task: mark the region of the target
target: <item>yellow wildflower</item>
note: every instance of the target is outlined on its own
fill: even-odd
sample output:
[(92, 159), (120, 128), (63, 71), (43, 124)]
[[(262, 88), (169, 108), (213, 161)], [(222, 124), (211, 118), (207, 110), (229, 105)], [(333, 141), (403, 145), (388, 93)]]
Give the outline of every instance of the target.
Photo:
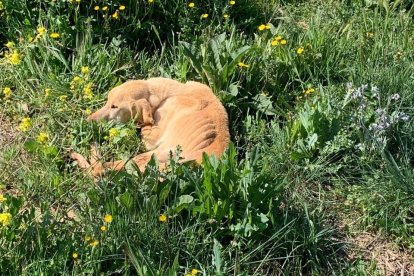
[(103, 225), (103, 226), (100, 227), (100, 229), (102, 232), (106, 232), (107, 231), (107, 227)]
[(10, 87), (5, 87), (3, 90), (4, 97), (6, 98), (10, 98), (12, 94), (12, 91)]
[(18, 129), (23, 132), (25, 132), (29, 130), (32, 125), (32, 122), (30, 118), (28, 117), (22, 119), (20, 125), (19, 123)]
[(148, 0), (148, 3), (153, 3), (155, 1), (153, 0)]
[(104, 217), (104, 221), (107, 223), (108, 223), (112, 222), (113, 218), (112, 215), (108, 214), (107, 213)]
[(11, 48), (13, 48), (15, 44), (11, 41), (8, 41), (5, 45), (6, 47), (10, 49)]
[(81, 73), (87, 75), (85, 74), (89, 74), (90, 70), (88, 66), (82, 66), (81, 69)]
[(104, 11), (105, 11), (109, 8), (106, 6), (105, 6), (101, 9)]
[(226, 19), (230, 16), (228, 14), (224, 14), (223, 17), (224, 18)]
[(209, 15), (206, 13), (205, 13), (201, 15), (201, 18), (205, 18), (204, 19), (208, 18)]
[(42, 27), (39, 27), (37, 28), (38, 36), (43, 36), (46, 32), (46, 28), (41, 26)]
[(276, 46), (280, 44), (279, 41), (277, 41), (276, 39), (272, 41), (271, 44), (272, 46)]
[(112, 13), (112, 18), (117, 19), (119, 19), (119, 15), (117, 10), (113, 15)]
[(47, 133), (43, 132), (41, 132), (37, 137), (37, 139), (36, 139), (38, 143), (43, 144), (44, 144), (48, 141), (49, 137)]
[(60, 37), (60, 34), (55, 32), (52, 32), (50, 35), (51, 38), (56, 39)]
[(269, 25), (262, 24), (258, 27), (259, 31), (269, 30), (271, 28), (270, 25)]
[(235, 5), (236, 1), (230, 1), (229, 4), (231, 5)]
[(89, 236), (85, 236), (85, 241), (87, 242), (91, 240), (91, 237)]
[(303, 54), (304, 50), (304, 48), (303, 47), (299, 47), (298, 49), (297, 47), (296, 53), (299, 55)]
[(243, 62), (239, 62), (237, 65), (241, 68), (245, 67), (246, 68), (247, 68), (251, 65), (246, 64)]
[(1, 222), (2, 226), (6, 226), (10, 224), (11, 220), (12, 217), (10, 213), (0, 213), (0, 224)]
[(60, 101), (66, 101), (68, 97), (67, 95), (63, 95), (59, 96)]
[(200, 272), (200, 271), (196, 269), (192, 269), (191, 271), (191, 275), (195, 276), (196, 275)]
[(74, 259), (77, 259), (78, 257), (78, 253), (74, 252), (72, 255), (73, 260)]
[(312, 93), (316, 91), (315, 90), (314, 88), (308, 88), (304, 93), (307, 95)]
[(112, 140), (120, 135), (120, 131), (119, 130), (115, 128), (111, 128), (109, 131), (109, 140)]
[(167, 220), (167, 216), (165, 214), (161, 214), (159, 217), (159, 221), (162, 222), (166, 222)]
[(83, 83), (83, 79), (79, 76), (75, 76), (72, 80), (71, 83), (71, 87), (70, 85), (71, 90), (74, 90), (75, 88), (76, 87), (82, 83)]
[(287, 43), (288, 42), (284, 39), (283, 38), (280, 42), (281, 45), (286, 45)]
[(95, 240), (89, 244), (90, 246), (95, 247), (98, 245), (99, 245), (99, 241), (97, 240)]
[(8, 200), (6, 199), (8, 198), (4, 197), (4, 195), (0, 193), (0, 203), (2, 203), (6, 201)]
[(124, 11), (126, 7), (125, 6), (125, 5), (120, 5), (119, 8), (119, 10), (123, 11), (123, 9)]
[(8, 62), (14, 65), (18, 65), (21, 61), (21, 56), (18, 51), (14, 50), (12, 54), (7, 55), (8, 59)]
[(195, 3), (192, 2), (188, 4), (188, 7), (193, 8), (195, 7)]
[(281, 41), (282, 40), (282, 36), (279, 35), (275, 37), (276, 42), (277, 41)]
[(95, 11), (99, 11), (100, 9), (100, 7), (99, 6), (95, 6), (94, 9)]
[(50, 95), (51, 89), (50, 88), (46, 88), (44, 91), (44, 93), (45, 97), (51, 96)]
[(84, 98), (87, 99), (92, 99), (93, 97), (92, 84), (88, 84), (83, 88)]
[(82, 78), (78, 76), (75, 76), (72, 81), (73, 82), (78, 82), (78, 83), (82, 82)]
[(91, 109), (87, 108), (86, 108), (84, 112), (85, 112), (86, 115), (90, 115), (92, 113)]

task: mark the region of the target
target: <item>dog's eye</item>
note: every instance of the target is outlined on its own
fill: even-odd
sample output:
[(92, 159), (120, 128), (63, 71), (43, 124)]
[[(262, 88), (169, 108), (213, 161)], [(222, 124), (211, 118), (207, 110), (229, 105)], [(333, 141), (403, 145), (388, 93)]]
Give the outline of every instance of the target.
[(111, 108), (119, 108), (117, 106), (113, 105), (111, 105)]

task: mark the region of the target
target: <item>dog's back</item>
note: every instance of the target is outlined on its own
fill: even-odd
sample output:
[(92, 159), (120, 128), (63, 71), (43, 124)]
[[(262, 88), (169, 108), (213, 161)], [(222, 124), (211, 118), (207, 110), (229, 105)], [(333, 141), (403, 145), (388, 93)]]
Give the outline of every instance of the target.
[(174, 152), (179, 145), (182, 151), (181, 156), (186, 160), (194, 160), (200, 163), (202, 159), (202, 153), (213, 154), (220, 157), (228, 145), (230, 138), (228, 126), (228, 117), (225, 109), (219, 100), (213, 93), (209, 87), (197, 82), (189, 82), (174, 87), (175, 91), (161, 103), (153, 115), (155, 123), (152, 127), (152, 131), (143, 131), (143, 137), (144, 141), (150, 141), (154, 148), (155, 153), (160, 162), (167, 162), (170, 151)]

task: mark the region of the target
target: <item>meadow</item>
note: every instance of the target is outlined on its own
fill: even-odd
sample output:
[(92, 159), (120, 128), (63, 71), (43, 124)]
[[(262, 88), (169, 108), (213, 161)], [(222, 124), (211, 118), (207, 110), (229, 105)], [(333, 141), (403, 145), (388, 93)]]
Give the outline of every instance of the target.
[[(411, 1), (395, 0), (256, 0), (193, 0), (0, 0), (0, 275), (111, 275), (390, 275), (414, 273), (414, 122), (414, 6)], [(90, 123), (85, 118), (103, 104), (110, 89), (130, 79), (143, 79), (160, 76), (182, 81), (199, 81), (209, 85), (228, 110), (232, 143), (222, 158), (205, 156), (201, 167), (171, 159), (168, 171), (158, 172), (155, 158), (143, 173), (131, 164), (124, 172), (107, 174), (95, 182), (68, 157), (71, 149), (88, 156), (91, 145), (96, 144), (106, 159), (128, 159), (143, 150), (135, 124)]]

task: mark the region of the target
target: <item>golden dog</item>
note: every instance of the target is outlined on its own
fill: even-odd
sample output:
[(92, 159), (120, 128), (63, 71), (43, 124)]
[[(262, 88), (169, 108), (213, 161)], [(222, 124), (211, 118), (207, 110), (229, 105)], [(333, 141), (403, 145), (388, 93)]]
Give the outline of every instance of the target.
[[(111, 120), (117, 122), (126, 122), (132, 119), (141, 127), (141, 137), (148, 151), (132, 158), (142, 172), (154, 153), (161, 168), (165, 167), (170, 155), (178, 146), (182, 149), (181, 156), (183, 161), (195, 160), (197, 163), (201, 163), (203, 151), (209, 155), (214, 154), (219, 158), (229, 144), (230, 138), (228, 124), (228, 117), (225, 109), (219, 100), (213, 93), (209, 87), (200, 83), (191, 81), (184, 84), (170, 79), (162, 78), (153, 78), (146, 80), (139, 80), (129, 81), (111, 90), (108, 95), (107, 104), (89, 116), (88, 120), (98, 121), (103, 120)], [(107, 170), (122, 170), (126, 162), (122, 160), (102, 163), (99, 159), (96, 150), (93, 146), (89, 163), (80, 153), (71, 152), (71, 158), (77, 161), (78, 165), (84, 169), (90, 169), (92, 176), (99, 177)]]

